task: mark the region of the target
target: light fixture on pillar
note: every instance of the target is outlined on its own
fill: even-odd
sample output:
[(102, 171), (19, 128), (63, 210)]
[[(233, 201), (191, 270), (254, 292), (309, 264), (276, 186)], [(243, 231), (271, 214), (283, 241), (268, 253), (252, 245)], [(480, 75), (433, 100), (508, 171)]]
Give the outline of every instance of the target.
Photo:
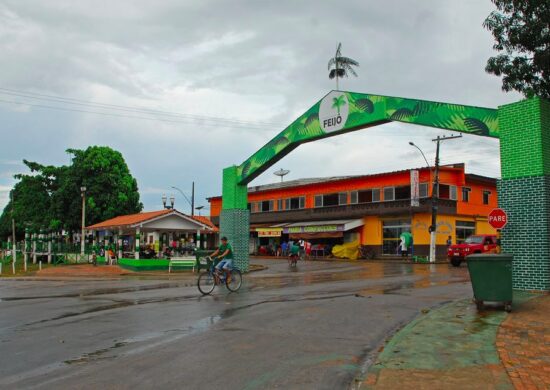
[(162, 199), (163, 208), (166, 208), (167, 197), (166, 194), (163, 194), (161, 199)]
[(173, 209), (174, 209), (175, 199), (174, 195), (171, 195), (170, 200), (171, 205), (170, 208)]

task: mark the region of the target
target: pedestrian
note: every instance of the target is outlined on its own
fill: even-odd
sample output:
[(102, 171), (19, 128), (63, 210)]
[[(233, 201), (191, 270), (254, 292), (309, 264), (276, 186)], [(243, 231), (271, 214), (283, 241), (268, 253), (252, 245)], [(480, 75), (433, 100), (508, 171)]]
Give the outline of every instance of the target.
[(401, 256), (403, 257), (407, 257), (408, 255), (408, 248), (405, 235), (400, 237), (401, 243), (400, 241)]
[(285, 241), (283, 241), (281, 245), (281, 248), (282, 256), (286, 257), (288, 252), (288, 243)]
[(452, 244), (452, 237), (449, 235), (447, 240), (446, 243), (449, 248)]
[(304, 259), (305, 255), (305, 241), (302, 239), (301, 238), (298, 242), (299, 249), (300, 253), (300, 258), (303, 259)]

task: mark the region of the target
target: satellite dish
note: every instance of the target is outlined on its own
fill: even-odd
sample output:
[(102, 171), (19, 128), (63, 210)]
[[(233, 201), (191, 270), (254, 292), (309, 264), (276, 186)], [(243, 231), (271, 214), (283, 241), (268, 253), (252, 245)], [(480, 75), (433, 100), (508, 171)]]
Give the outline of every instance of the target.
[(282, 183), (283, 181), (283, 177), (289, 173), (290, 173), (290, 170), (285, 170), (281, 168), (280, 170), (274, 172), (274, 175), (279, 176), (280, 176), (281, 180)]

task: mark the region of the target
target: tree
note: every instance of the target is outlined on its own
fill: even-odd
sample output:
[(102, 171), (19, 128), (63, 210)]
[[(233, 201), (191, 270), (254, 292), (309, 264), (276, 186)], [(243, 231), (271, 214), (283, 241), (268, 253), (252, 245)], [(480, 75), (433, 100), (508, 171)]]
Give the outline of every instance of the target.
[(492, 0), (498, 9), (490, 14), (483, 23), (484, 27), (491, 31), (496, 41), (493, 48), (499, 52), (497, 56), (489, 58), (485, 70), (497, 76), (503, 76), (502, 90), (507, 91), (516, 90), (528, 97), (536, 95), (550, 100), (550, 2), (546, 0)]
[[(71, 165), (58, 167), (42, 165), (38, 163), (24, 160), (25, 165), (32, 171), (30, 175), (18, 174), (14, 177), (20, 180), (14, 187), (14, 212), (19, 236), (28, 227), (35, 230), (42, 228), (74, 230), (80, 230), (82, 205), (80, 187), (86, 186), (86, 224), (90, 225), (120, 215), (140, 212), (143, 206), (140, 201), (137, 183), (131, 174), (121, 153), (108, 147), (93, 146), (83, 150), (70, 149), (66, 151), (73, 155)], [(7, 236), (11, 228), (11, 211), (12, 205), (11, 200), (0, 217), (0, 236)]]
[(353, 66), (359, 66), (358, 62), (352, 59), (341, 55), (341, 43), (339, 43), (334, 57), (329, 60), (328, 65), (329, 75), (329, 79), (336, 79), (336, 89), (339, 90), (338, 78), (348, 77), (348, 72), (352, 74), (357, 78), (357, 74), (353, 68)]

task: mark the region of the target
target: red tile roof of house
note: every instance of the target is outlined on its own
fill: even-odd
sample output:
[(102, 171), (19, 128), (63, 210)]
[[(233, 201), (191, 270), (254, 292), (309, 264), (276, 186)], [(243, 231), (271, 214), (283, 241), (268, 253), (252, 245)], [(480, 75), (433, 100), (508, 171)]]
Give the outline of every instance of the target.
[(113, 218), (93, 225), (87, 227), (87, 229), (104, 229), (114, 227), (125, 226), (137, 224), (142, 223), (155, 218), (172, 212), (172, 210), (165, 209), (167, 210), (162, 210), (149, 212), (145, 212), (136, 214), (124, 215)]
[(211, 228), (213, 230), (211, 231), (217, 232), (219, 231), (218, 227), (216, 227), (208, 217), (204, 216), (193, 216), (194, 219), (203, 224)]

